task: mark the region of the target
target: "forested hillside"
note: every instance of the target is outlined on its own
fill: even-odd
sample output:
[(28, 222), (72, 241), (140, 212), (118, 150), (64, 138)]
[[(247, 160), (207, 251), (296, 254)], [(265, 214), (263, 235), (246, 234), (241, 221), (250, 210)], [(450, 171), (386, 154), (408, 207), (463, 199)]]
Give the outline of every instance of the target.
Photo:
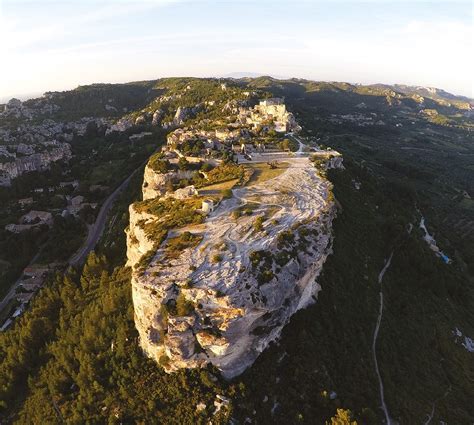
[[(474, 235), (473, 122), (466, 105), (473, 101), (406, 87), (354, 86), (343, 83), (321, 83), (299, 80), (282, 81), (264, 77), (228, 82), (242, 88), (267, 91), (276, 96), (284, 96), (309, 142), (338, 149), (343, 154), (345, 169), (328, 171), (339, 209), (334, 224), (334, 249), (324, 266), (317, 303), (293, 316), (278, 343), (272, 344), (244, 374), (226, 382), (214, 368), (180, 371), (169, 375), (140, 351), (134, 325), (129, 269), (125, 267), (125, 228), (128, 222), (128, 205), (140, 197), (141, 176), (136, 175), (111, 211), (109, 223), (100, 242), (83, 267), (55, 275), (10, 330), (0, 334), (0, 413), (2, 423), (127, 423), (192, 424), (225, 423), (380, 424), (384, 421), (373, 349), (381, 289), (383, 293), (384, 310), (375, 347), (388, 410), (391, 418), (401, 424), (424, 423), (472, 424), (473, 420), (474, 368), (473, 353), (465, 347), (456, 330), (474, 339)], [(122, 87), (94, 87), (78, 90), (83, 103), (98, 90), (105, 99), (112, 89), (132, 116), (153, 103), (150, 93), (156, 90), (161, 97), (165, 85), (184, 91), (190, 80), (173, 79)], [(451, 262), (446, 263), (429, 248), (420, 225), (421, 216)], [(183, 97), (192, 103), (205, 101), (205, 95), (198, 90)], [(377, 278), (391, 254), (392, 258), (381, 285)], [(73, 107), (76, 99), (68, 92), (61, 98)], [(84, 141), (94, 147), (100, 140), (87, 134)], [(205, 81), (201, 90), (219, 87), (215, 81)]]

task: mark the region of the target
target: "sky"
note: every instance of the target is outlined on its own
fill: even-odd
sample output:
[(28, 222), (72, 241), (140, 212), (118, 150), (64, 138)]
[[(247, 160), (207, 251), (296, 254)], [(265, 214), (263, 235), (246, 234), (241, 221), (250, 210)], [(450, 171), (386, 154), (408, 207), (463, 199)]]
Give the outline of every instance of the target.
[(36, 95), (47, 91), (71, 89), (81, 85), (97, 82), (122, 82), (153, 79), (168, 76), (224, 76), (235, 73), (249, 73), (355, 83), (398, 83), (442, 88), (453, 93), (473, 97), (474, 54), (473, 1), (375, 0), (368, 1), (316, 0), (78, 0), (0, 0), (0, 99)]

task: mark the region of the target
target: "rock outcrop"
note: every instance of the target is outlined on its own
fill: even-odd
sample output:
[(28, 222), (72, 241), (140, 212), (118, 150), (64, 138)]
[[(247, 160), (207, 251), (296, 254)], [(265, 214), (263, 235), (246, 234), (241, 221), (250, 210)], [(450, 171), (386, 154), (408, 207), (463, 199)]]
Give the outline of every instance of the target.
[(158, 126), (160, 123), (163, 116), (164, 115), (162, 110), (159, 109), (155, 111), (152, 117), (152, 125), (154, 126)]
[(174, 117), (173, 122), (176, 125), (180, 125), (184, 124), (184, 121), (190, 116), (192, 112), (191, 108), (181, 107), (180, 105), (177, 110)]
[(167, 192), (169, 183), (178, 181), (184, 179), (190, 179), (193, 175), (193, 171), (180, 171), (164, 173), (155, 172), (150, 166), (146, 165), (144, 173), (144, 178), (142, 186), (143, 200), (151, 199), (163, 196)]
[(106, 135), (107, 135), (114, 132), (124, 132), (132, 127), (133, 127), (133, 121), (127, 118), (123, 118), (119, 120), (114, 124), (112, 125), (106, 130)]
[(132, 204), (129, 209), (130, 221), (130, 226), (126, 229), (127, 241), (127, 256), (128, 260), (127, 265), (132, 266), (137, 266), (139, 263), (141, 258), (147, 254), (151, 250), (155, 247), (155, 241), (144, 232), (143, 224), (153, 222), (155, 218), (153, 215), (142, 212), (137, 212)]
[[(136, 326), (144, 352), (159, 363), (169, 372), (182, 368), (196, 368), (211, 363), (220, 369), (225, 377), (230, 378), (243, 372), (271, 342), (279, 337), (282, 329), (296, 311), (315, 302), (320, 287), (316, 280), (331, 249), (332, 237), (331, 226), (335, 211), (330, 182), (320, 176), (307, 157), (289, 159), (289, 168), (277, 178), (246, 188), (234, 189), (232, 198), (223, 201), (202, 225), (172, 231), (161, 245), (143, 230), (150, 224), (166, 221), (167, 217), (157, 217), (134, 204), (130, 206), (130, 225), (126, 232), (128, 264), (132, 267), (132, 287)], [(199, 243), (179, 251), (178, 255), (170, 255), (167, 250), (169, 239), (187, 230)], [(146, 169), (144, 181), (156, 185), (158, 178)], [(255, 217), (260, 217), (261, 226), (257, 229)], [(153, 193), (144, 189), (145, 198)], [(157, 197), (161, 190), (153, 189)]]
[(20, 144), (18, 147), (21, 150), (16, 152), (28, 152), (27, 156), (16, 157), (8, 162), (0, 163), (0, 186), (8, 186), (11, 184), (11, 180), (27, 172), (38, 171), (44, 171), (49, 169), (51, 163), (58, 161), (68, 161), (71, 157), (71, 149), (69, 143), (60, 143), (56, 141), (51, 142), (45, 142), (40, 146), (44, 148), (43, 152), (33, 153), (32, 147), (26, 148)]

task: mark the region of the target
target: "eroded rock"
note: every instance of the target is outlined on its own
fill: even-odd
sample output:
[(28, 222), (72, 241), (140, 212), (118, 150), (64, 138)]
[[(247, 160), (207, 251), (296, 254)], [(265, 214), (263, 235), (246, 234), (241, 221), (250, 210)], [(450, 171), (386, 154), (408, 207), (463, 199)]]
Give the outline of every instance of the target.
[[(154, 242), (142, 229), (144, 223), (156, 220), (152, 215), (137, 212), (134, 206), (130, 207), (130, 226), (127, 232), (127, 246), (128, 264), (133, 267), (132, 287), (136, 326), (140, 336), (140, 343), (145, 353), (159, 363), (169, 372), (182, 368), (196, 368), (211, 363), (221, 370), (224, 376), (230, 378), (243, 372), (269, 344), (280, 336), (282, 329), (296, 311), (314, 303), (320, 288), (316, 280), (331, 249), (332, 239), (331, 226), (335, 211), (331, 184), (319, 174), (307, 158), (294, 158), (285, 172), (274, 179), (246, 188), (235, 189), (233, 197), (222, 202), (200, 227), (185, 229), (203, 238), (199, 245), (182, 250), (178, 256), (168, 257), (164, 246), (154, 246)], [(253, 204), (253, 214), (235, 218), (231, 215), (234, 210), (244, 208), (248, 204)], [(255, 231), (254, 224), (256, 216), (264, 216), (262, 231)], [(156, 185), (156, 178), (149, 170), (145, 172), (145, 180)], [(143, 265), (143, 255), (152, 252), (147, 265)], [(186, 309), (175, 309), (179, 302), (186, 304)], [(155, 196), (161, 196), (161, 191), (154, 187)]]

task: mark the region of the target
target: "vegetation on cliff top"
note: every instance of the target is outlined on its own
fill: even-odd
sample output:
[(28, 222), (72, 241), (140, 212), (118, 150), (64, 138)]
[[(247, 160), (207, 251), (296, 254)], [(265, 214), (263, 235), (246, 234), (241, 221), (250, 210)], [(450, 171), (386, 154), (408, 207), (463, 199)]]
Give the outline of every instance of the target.
[[(230, 383), (223, 382), (214, 369), (181, 371), (169, 376), (142, 355), (137, 342), (129, 283), (130, 270), (114, 267), (124, 253), (123, 225), (126, 221), (128, 199), (107, 237), (117, 243), (102, 250), (108, 257), (91, 255), (82, 271), (58, 276), (33, 300), (30, 308), (11, 330), (0, 335), (0, 404), (2, 421), (21, 423), (209, 423), (228, 423), (230, 415), (243, 422), (247, 416), (257, 423), (357, 423), (381, 424), (378, 388), (373, 367), (371, 345), (378, 305), (377, 276), (385, 258), (395, 249), (392, 265), (384, 279), (385, 312), (377, 345), (379, 362), (389, 411), (400, 423), (410, 423), (426, 418), (435, 403), (434, 420), (469, 424), (474, 413), (469, 397), (472, 393), (472, 354), (454, 341), (453, 328), (458, 327), (472, 337), (473, 295), (471, 280), (474, 249), (469, 234), (473, 201), (462, 192), (472, 193), (469, 135), (461, 130), (439, 126), (417, 116), (416, 124), (397, 128), (392, 106), (387, 104), (385, 88), (355, 89), (343, 84), (280, 81), (264, 78), (251, 81), (250, 86), (272, 90), (275, 95), (284, 95), (306, 129), (345, 154), (346, 172), (329, 171), (341, 209), (334, 225), (334, 254), (328, 259), (319, 282), (323, 286), (315, 305), (293, 316), (280, 341), (262, 354), (253, 367)], [(333, 113), (349, 113), (363, 101), (369, 110), (382, 114), (387, 126), (367, 128), (348, 123), (337, 125), (325, 119)], [(428, 249), (417, 227), (419, 216), (416, 207), (425, 211), (440, 243), (453, 253), (454, 263), (447, 266)], [(214, 417), (216, 394), (231, 398), (229, 408)], [(451, 117), (454, 108), (434, 106)], [(195, 220), (188, 210), (184, 223)], [(202, 402), (206, 407), (199, 413), (195, 407)], [(353, 412), (341, 411), (341, 405)]]

